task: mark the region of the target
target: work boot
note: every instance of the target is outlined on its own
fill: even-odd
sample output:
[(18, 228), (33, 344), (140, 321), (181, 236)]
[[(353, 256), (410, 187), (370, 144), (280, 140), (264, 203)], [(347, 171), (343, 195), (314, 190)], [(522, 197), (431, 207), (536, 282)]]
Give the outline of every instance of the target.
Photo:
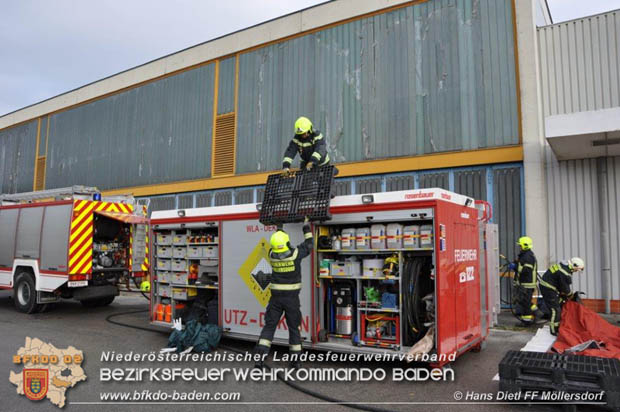
[(254, 368), (257, 369), (264, 369), (265, 365), (263, 360), (257, 360), (259, 361), (255, 361)]
[(303, 366), (299, 360), (291, 360), (289, 363), (289, 367), (292, 369), (302, 369)]

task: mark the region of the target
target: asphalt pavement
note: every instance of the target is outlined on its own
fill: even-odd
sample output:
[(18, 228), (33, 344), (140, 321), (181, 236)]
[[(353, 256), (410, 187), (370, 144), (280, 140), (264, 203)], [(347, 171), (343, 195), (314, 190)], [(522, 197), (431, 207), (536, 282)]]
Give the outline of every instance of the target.
[[(106, 317), (112, 314), (148, 309), (146, 300), (139, 295), (119, 296), (109, 307), (86, 309), (76, 302), (64, 301), (48, 312), (31, 315), (19, 313), (14, 309), (10, 291), (0, 291), (0, 370), (4, 370), (4, 383), (0, 382), (0, 411), (58, 411), (58, 408), (45, 399), (36, 403), (16, 393), (16, 388), (8, 379), (10, 370), (17, 372), (22, 369), (12, 363), (12, 357), (24, 343), (26, 337), (38, 338), (59, 348), (71, 346), (83, 351), (85, 359), (82, 366), (88, 379), (67, 390), (65, 411), (193, 411), (200, 409), (219, 411), (246, 410), (291, 411), (322, 410), (337, 411), (353, 410), (347, 406), (330, 404), (294, 389), (279, 381), (267, 382), (238, 381), (231, 375), (219, 382), (187, 382), (180, 380), (173, 382), (152, 382), (148, 380), (124, 382), (105, 382), (100, 379), (101, 368), (157, 368), (165, 367), (252, 368), (251, 362), (215, 362), (205, 363), (187, 362), (176, 364), (157, 362), (107, 362), (101, 359), (104, 351), (144, 353), (157, 352), (167, 344), (169, 332), (133, 329), (112, 324), (106, 321)], [(506, 404), (477, 404), (455, 401), (455, 393), (497, 394), (498, 382), (492, 380), (501, 359), (508, 350), (521, 348), (533, 335), (529, 330), (493, 330), (484, 349), (480, 353), (471, 352), (459, 357), (451, 366), (454, 373), (454, 382), (394, 382), (391, 378), (392, 369), (411, 367), (403, 363), (373, 363), (364, 364), (345, 362), (337, 363), (305, 364), (306, 367), (368, 368), (385, 370), (389, 377), (383, 381), (353, 382), (303, 382), (301, 386), (337, 399), (384, 410), (457, 411), (560, 411), (556, 407)], [(101, 394), (118, 391), (141, 392), (145, 390), (169, 392), (235, 392), (240, 394), (240, 400), (236, 402), (203, 404), (161, 403), (114, 403), (101, 401)], [(147, 311), (115, 317), (115, 320), (136, 326), (150, 328)], [(226, 346), (242, 351), (252, 350), (253, 343), (226, 339), (222, 343)], [(286, 364), (270, 362), (276, 367)], [(408, 404), (412, 402), (421, 402), (426, 404)]]

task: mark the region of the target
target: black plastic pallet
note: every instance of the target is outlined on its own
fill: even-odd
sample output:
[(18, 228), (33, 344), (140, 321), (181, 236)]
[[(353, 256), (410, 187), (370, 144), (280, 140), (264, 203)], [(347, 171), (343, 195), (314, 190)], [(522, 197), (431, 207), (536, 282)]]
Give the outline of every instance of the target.
[[(604, 392), (601, 400), (596, 400), (593, 402), (603, 402), (607, 404), (603, 405), (598, 405), (609, 410), (620, 411), (620, 392), (616, 391), (589, 390), (586, 388), (580, 388), (570, 385), (564, 385), (547, 382), (542, 383), (537, 381), (531, 381), (519, 379), (504, 379), (500, 378), (499, 391), (514, 394), (520, 393), (524, 395), (519, 398), (512, 398), (521, 401), (525, 401), (541, 402), (545, 401), (554, 402), (561, 402), (562, 399), (554, 399), (549, 397), (550, 392), (571, 394), (588, 392), (592, 394)], [(525, 393), (529, 393), (527, 399), (525, 399)]]
[(329, 209), (335, 172), (335, 167), (330, 165), (316, 168), (310, 171), (302, 170), (293, 172), (289, 175), (275, 174), (269, 176), (265, 187), (264, 200), (260, 207), (259, 221), (266, 225), (302, 222), (306, 216), (312, 221), (324, 221), (332, 219)]
[(575, 355), (567, 355), (520, 351), (509, 351), (499, 365), (499, 371), (500, 379), (519, 380), (530, 382), (535, 382), (541, 385), (547, 382), (565, 387), (581, 388), (583, 390), (594, 390), (617, 391), (620, 386), (620, 360), (614, 359)]

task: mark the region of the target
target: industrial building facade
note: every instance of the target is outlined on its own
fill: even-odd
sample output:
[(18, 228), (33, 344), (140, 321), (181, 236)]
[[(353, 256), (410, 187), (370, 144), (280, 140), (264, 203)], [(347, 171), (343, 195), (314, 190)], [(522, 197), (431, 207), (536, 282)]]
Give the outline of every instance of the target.
[[(514, 258), (516, 238), (528, 232), (540, 246), (542, 263), (582, 252), (580, 247), (559, 249), (549, 235), (552, 230), (542, 223), (555, 209), (545, 196), (549, 174), (544, 171), (554, 158), (543, 137), (543, 113), (536, 96), (541, 92), (535, 19), (540, 2), (507, 0), (341, 1), (328, 2), (170, 55), (10, 114), (0, 117), (0, 181), (2, 192), (11, 193), (84, 184), (112, 193), (130, 193), (151, 199), (151, 210), (260, 202), (266, 175), (280, 168), (284, 150), (293, 133), (293, 123), (300, 114), (309, 117), (326, 137), (330, 156), (340, 169), (336, 194), (366, 193), (436, 186), (492, 202), (495, 222), (499, 223), (501, 253)], [(609, 295), (594, 283), (580, 287), (595, 299), (620, 300), (618, 281)], [(586, 275), (601, 278), (600, 269), (589, 266)]]

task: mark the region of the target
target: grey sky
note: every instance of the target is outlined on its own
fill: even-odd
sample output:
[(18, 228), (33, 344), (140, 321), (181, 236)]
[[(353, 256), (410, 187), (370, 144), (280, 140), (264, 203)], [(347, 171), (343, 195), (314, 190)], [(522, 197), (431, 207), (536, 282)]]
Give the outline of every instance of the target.
[[(179, 50), (246, 27), (323, 2), (325, 0), (230, 0), (226, 1), (206, 0), (88, 0), (3, 0), (0, 24), (0, 116), (18, 109)], [(555, 22), (597, 13), (620, 7), (620, 0), (549, 0), (551, 11)]]

